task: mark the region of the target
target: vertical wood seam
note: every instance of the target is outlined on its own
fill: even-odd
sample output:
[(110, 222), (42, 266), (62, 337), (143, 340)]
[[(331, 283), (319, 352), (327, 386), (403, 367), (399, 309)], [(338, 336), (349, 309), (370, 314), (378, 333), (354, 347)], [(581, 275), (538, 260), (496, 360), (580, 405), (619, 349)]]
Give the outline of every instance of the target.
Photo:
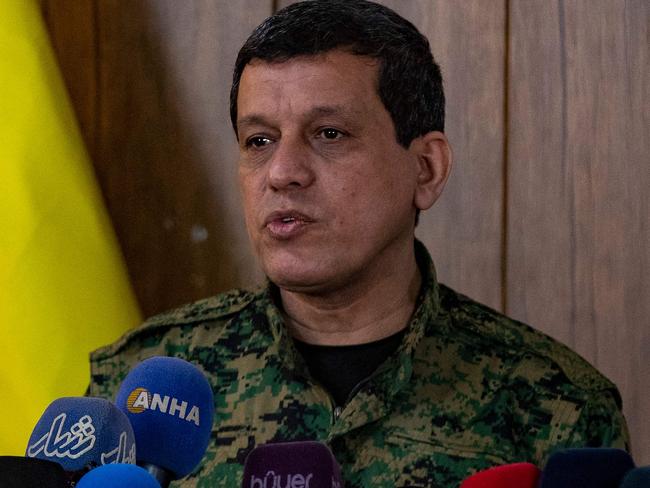
[(568, 121), (568, 103), (567, 58), (565, 8), (564, 0), (558, 0), (559, 55), (561, 88), (561, 152), (560, 161), (565, 179), (563, 183), (568, 192), (567, 198), (569, 205), (569, 260), (571, 285), (570, 286), (570, 307), (569, 307), (571, 347), (575, 347), (577, 343), (576, 328), (577, 313), (576, 308), (577, 287), (576, 238), (576, 200), (575, 183), (572, 170), (568, 166), (570, 162), (567, 157)]
[(501, 227), (502, 231), (501, 240), (501, 308), (503, 313), (508, 313), (508, 266), (509, 208), (509, 136), (510, 124), (509, 103), (510, 81), (510, 0), (505, 0), (504, 39), (503, 94), (503, 130), (502, 185), (502, 223)]
[(95, 98), (94, 111), (94, 126), (92, 156), (96, 167), (99, 167), (100, 159), (102, 154), (101, 147), (102, 138), (101, 135), (102, 94), (101, 85), (101, 63), (100, 58), (101, 50), (100, 46), (101, 40), (101, 28), (99, 20), (99, 2), (91, 2), (92, 8), (92, 21), (94, 25), (93, 47), (94, 53), (94, 94)]

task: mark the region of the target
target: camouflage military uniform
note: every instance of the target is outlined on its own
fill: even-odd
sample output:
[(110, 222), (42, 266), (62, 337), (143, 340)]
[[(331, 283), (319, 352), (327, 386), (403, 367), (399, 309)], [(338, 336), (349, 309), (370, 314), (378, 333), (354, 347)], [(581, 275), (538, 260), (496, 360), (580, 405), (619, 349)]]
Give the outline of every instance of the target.
[(347, 487), (457, 486), (469, 474), (492, 465), (528, 460), (540, 465), (552, 449), (570, 446), (627, 446), (627, 432), (616, 387), (576, 354), (538, 332), (473, 301), (436, 282), (434, 268), (423, 245), (416, 245), (424, 285), (402, 345), (372, 376), (357, 386), (345, 408), (339, 412), (327, 392), (309, 376), (305, 363), (294, 346), (272, 297), (271, 286), (259, 291), (232, 291), (155, 317), (114, 344), (93, 353), (91, 395), (113, 398), (122, 378), (138, 362), (152, 355), (170, 355), (188, 359), (203, 369), (215, 392), (216, 411), (211, 443), (200, 467), (188, 478), (171, 486), (195, 487), (240, 486), (244, 460), (253, 447), (266, 442), (315, 439), (327, 442), (342, 466)]

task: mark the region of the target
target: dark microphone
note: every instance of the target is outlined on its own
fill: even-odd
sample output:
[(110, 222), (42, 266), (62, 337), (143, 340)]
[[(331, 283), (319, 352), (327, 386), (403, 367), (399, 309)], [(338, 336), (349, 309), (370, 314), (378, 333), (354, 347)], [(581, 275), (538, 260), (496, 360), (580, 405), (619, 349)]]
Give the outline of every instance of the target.
[(130, 420), (138, 447), (137, 464), (145, 468), (165, 488), (172, 480), (182, 478), (191, 473), (203, 458), (209, 442), (213, 424), (214, 404), (212, 389), (203, 373), (194, 365), (181, 359), (169, 357), (153, 357), (142, 362), (129, 372), (118, 390), (116, 404)]
[(16, 456), (0, 456), (0, 487), (5, 488), (67, 488), (71, 486), (64, 470), (60, 464), (50, 461), (39, 459)]
[(92, 470), (82, 477), (76, 485), (76, 488), (160, 488), (158, 481), (147, 471), (143, 468), (132, 464), (112, 464), (102, 466)]
[(114, 405), (105, 399), (85, 397), (68, 397), (54, 400), (46, 409), (31, 434), (26, 451), (27, 457), (40, 459), (57, 463), (69, 474), (77, 473), (81, 475), (94, 467), (112, 463), (135, 463), (136, 456), (134, 432), (126, 416)]
[(647, 467), (642, 467), (633, 469), (628, 472), (621, 483), (620, 488), (646, 488), (650, 487), (650, 466), (645, 466)]
[(461, 483), (460, 488), (536, 488), (537, 486), (540, 470), (534, 465), (530, 463), (514, 463), (512, 464), (502, 465), (489, 468), (478, 472), (468, 477)]
[(627, 472), (634, 468), (634, 463), (630, 455), (623, 450), (610, 448), (576, 448), (557, 451), (550, 456), (541, 474), (540, 488), (618, 488), (621, 481)]
[(274, 443), (257, 446), (249, 454), (245, 462), (242, 488), (269, 488), (283, 486), (297, 486), (313, 488), (342, 488), (343, 484), (339, 466), (329, 448), (323, 443), (312, 441), (302, 442)]

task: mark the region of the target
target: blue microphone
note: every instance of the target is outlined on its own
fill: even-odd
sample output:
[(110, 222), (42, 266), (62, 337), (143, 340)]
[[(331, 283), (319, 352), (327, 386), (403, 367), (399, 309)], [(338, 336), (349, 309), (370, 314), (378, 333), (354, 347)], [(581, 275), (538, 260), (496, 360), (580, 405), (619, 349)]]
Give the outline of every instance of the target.
[(26, 456), (58, 463), (69, 473), (87, 470), (97, 466), (113, 463), (135, 463), (136, 457), (134, 432), (126, 416), (110, 402), (102, 398), (79, 397), (68, 397), (54, 400), (47, 408), (37, 423), (30, 437), (26, 451)]
[(627, 473), (620, 486), (620, 488), (646, 488), (650, 487), (650, 466), (646, 466), (633, 469)]
[(82, 477), (76, 485), (76, 488), (161, 488), (157, 480), (145, 469), (135, 465), (129, 464), (110, 464), (92, 470)]
[(117, 395), (116, 404), (127, 416), (133, 427), (138, 448), (137, 457), (137, 464), (148, 470), (164, 488), (171, 480), (182, 478), (192, 472), (202, 459), (208, 445), (212, 429), (214, 410), (214, 403), (212, 390), (204, 374), (194, 365), (181, 359), (169, 357), (153, 357), (142, 362), (129, 372), (121, 385)]
[(575, 448), (557, 451), (550, 456), (542, 472), (540, 484), (540, 488), (618, 488), (621, 481), (628, 472), (634, 468), (634, 463), (630, 455), (623, 450), (610, 448)]

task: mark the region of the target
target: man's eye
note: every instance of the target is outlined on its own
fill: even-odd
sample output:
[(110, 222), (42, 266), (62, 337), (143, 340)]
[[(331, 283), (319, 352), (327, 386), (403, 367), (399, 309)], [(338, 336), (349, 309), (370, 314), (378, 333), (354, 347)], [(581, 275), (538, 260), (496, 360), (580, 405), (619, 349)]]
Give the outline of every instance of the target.
[(261, 136), (255, 136), (246, 140), (246, 144), (245, 144), (247, 148), (251, 147), (256, 148), (261, 148), (269, 144), (271, 141), (269, 138)]
[(340, 130), (332, 128), (325, 128), (320, 131), (319, 135), (323, 138), (329, 140), (333, 140), (340, 139), (344, 134)]

